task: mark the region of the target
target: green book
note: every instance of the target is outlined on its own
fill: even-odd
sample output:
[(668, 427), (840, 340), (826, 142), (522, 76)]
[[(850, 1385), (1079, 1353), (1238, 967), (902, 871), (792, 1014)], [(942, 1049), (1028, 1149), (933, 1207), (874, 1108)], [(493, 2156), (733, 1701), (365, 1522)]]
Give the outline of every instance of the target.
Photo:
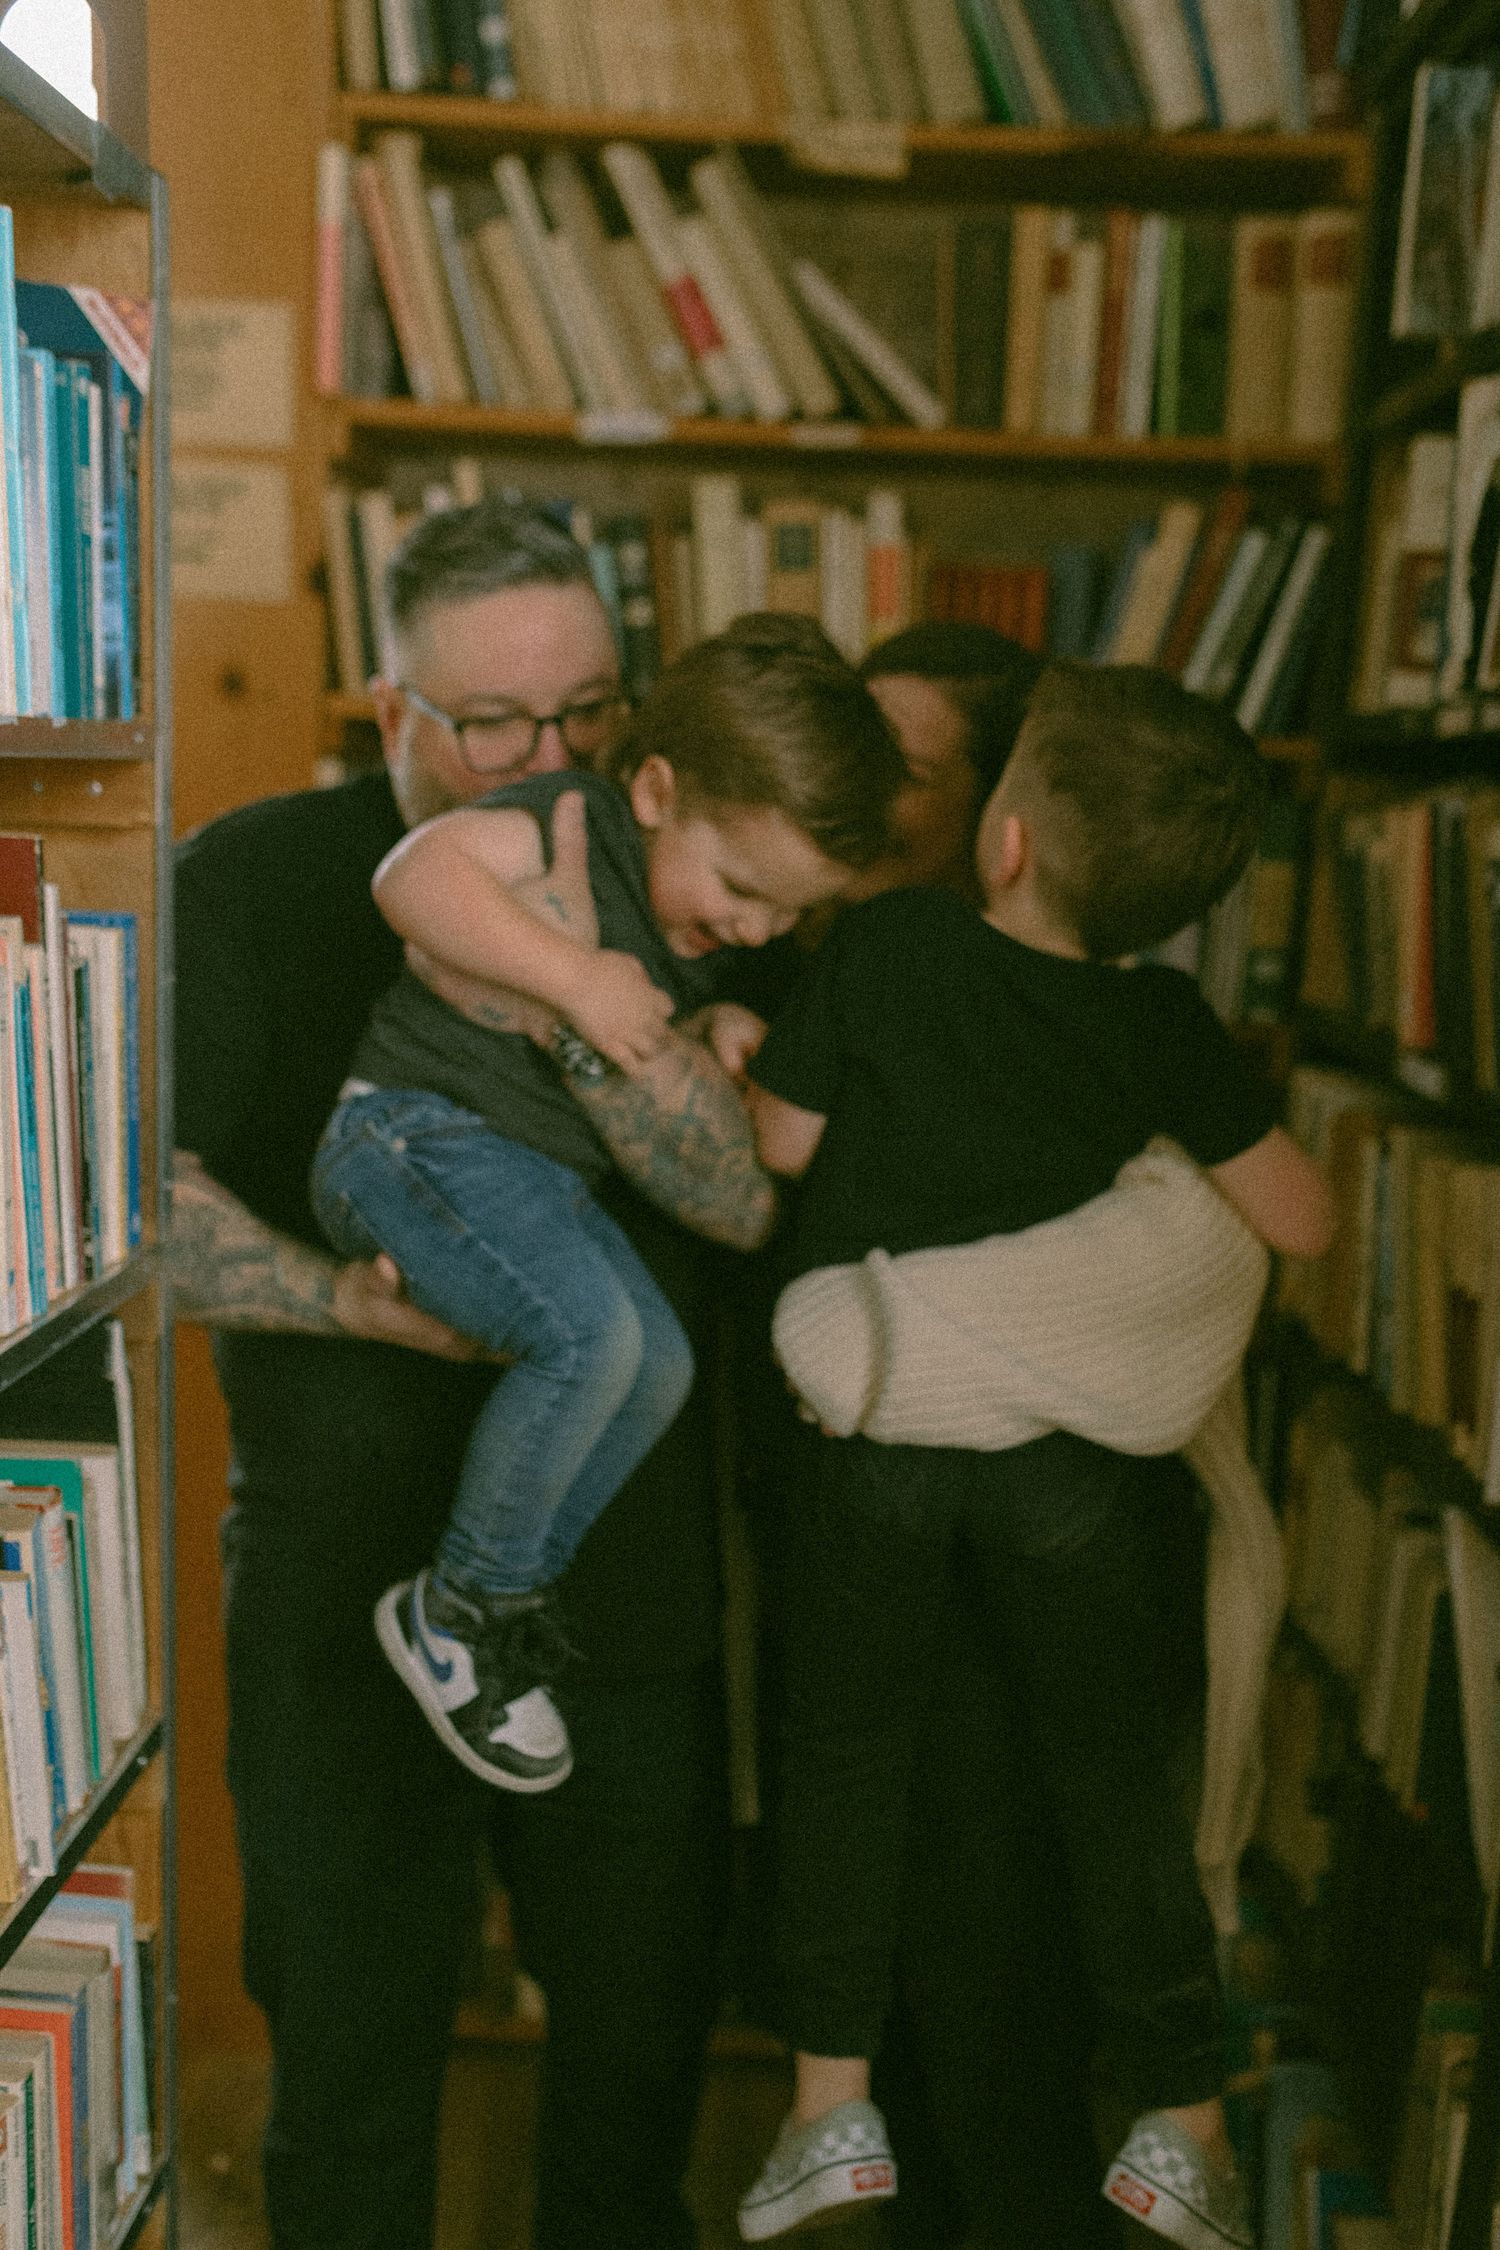
[(1153, 428), (1155, 435), (1172, 436), (1179, 434), (1184, 247), (1184, 221), (1172, 217), (1165, 222), (1161, 262), (1161, 284)]
[(1185, 436), (1219, 436), (1224, 428), (1233, 266), (1231, 222), (1222, 213), (1191, 214), (1181, 222), (1176, 433)]

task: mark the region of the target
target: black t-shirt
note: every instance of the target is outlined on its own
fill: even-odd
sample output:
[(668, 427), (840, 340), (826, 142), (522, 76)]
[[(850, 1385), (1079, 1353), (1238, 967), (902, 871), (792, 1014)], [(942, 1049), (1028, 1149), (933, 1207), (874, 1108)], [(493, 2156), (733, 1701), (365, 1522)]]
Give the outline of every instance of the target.
[(859, 1259), (877, 1246), (891, 1252), (958, 1244), (1020, 1229), (1074, 1210), (1108, 1187), (1119, 1167), (1158, 1134), (1169, 1136), (1204, 1166), (1220, 1163), (1254, 1145), (1275, 1123), (1275, 1105), (1189, 977), (1152, 964), (1131, 968), (1062, 958), (1018, 944), (947, 892), (908, 888), (843, 912), (750, 1067), (755, 1081), (829, 1123), (798, 1196), (787, 1253), (791, 1272)]
[[(336, 788), (268, 800), (222, 816), (179, 847), (176, 897), (177, 1146), (197, 1154), (209, 1174), (271, 1227), (322, 1246), (306, 1193), (310, 1161), (372, 1007), (400, 969), (400, 945), (372, 902), (370, 878), (404, 828), (383, 772)], [(214, 1349), (230, 1413), (233, 1491), (262, 1524), (275, 1520), (290, 1571), (363, 1576), (402, 1575), (425, 1557), (447, 1511), (468, 1426), (494, 1379), (491, 1371), (451, 1366), (399, 1348), (300, 1334), (221, 1330)], [(665, 1672), (705, 1661), (716, 1645), (719, 1587), (703, 1401), (697, 1392), (671, 1431), (603, 1514), (566, 1577), (569, 1624), (595, 1675)], [(713, 1267), (704, 1247), (611, 1180), (602, 1193), (699, 1341)], [(364, 1566), (352, 1550), (375, 1539), (382, 1551)]]

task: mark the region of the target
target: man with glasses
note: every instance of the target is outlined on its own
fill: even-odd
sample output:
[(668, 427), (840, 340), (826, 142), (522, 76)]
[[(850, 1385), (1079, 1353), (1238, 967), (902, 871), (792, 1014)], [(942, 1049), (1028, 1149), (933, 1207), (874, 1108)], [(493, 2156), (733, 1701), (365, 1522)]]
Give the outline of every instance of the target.
[[(244, 1973), (270, 2025), (275, 2068), (264, 2172), (276, 2250), (426, 2250), (431, 2241), (438, 2098), (476, 1894), (477, 1843), (486, 1839), (509, 1891), (522, 1954), (549, 2001), (537, 2144), (536, 2250), (686, 2250), (696, 2237), (679, 2196), (715, 1995), (726, 1840), (710, 1453), (696, 1400), (614, 1501), (567, 1576), (569, 1621), (582, 1655), (566, 1686), (579, 1770), (560, 1792), (524, 1799), (478, 1788), (441, 1749), (378, 1650), (369, 1617), (382, 1588), (423, 1563), (447, 1511), (472, 1416), (491, 1385), (464, 1342), (408, 1304), (387, 1261), (340, 1265), (323, 1246), (306, 1197), (310, 1157), (372, 1003), (396, 975), (400, 948), (370, 898), (372, 872), (406, 827), (519, 776), (592, 761), (625, 719), (614, 640), (580, 548), (541, 514), (490, 502), (423, 521), (396, 554), (387, 581), (396, 676), (374, 683), (385, 769), (336, 788), (249, 805), (214, 822), (183, 845), (178, 872), (178, 1142), (173, 1248), (183, 1311), (211, 1326), (232, 1431), (231, 1504), (224, 1528), (232, 1786), (245, 1882)], [(662, 1208), (727, 1240), (759, 1238), (768, 1198), (737, 1096), (702, 1049), (673, 1034), (645, 1079), (569, 1080), (627, 1177), (650, 1187), (653, 1209), (621, 1186), (612, 1205), (692, 1331), (706, 1302), (705, 1252)], [(588, 914), (586, 880), (556, 862), (547, 886), (558, 911)]]

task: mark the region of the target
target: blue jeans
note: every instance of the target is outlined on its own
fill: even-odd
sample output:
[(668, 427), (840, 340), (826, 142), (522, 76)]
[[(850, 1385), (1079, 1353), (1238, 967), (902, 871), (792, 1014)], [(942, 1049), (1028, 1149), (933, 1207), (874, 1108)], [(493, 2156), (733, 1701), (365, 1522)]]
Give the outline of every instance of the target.
[(576, 1172), (497, 1132), (443, 1096), (394, 1088), (345, 1097), (333, 1115), (314, 1161), (311, 1192), (319, 1222), (342, 1257), (364, 1260), (384, 1250), (400, 1268), (412, 1303), (514, 1363), (497, 1380), (473, 1427), (452, 1509), (436, 1553), (439, 1568), (453, 1583), (480, 1593), (522, 1593), (550, 1583), (562, 1573), (604, 1507), (677, 1416), (693, 1382), (692, 1352), (676, 1316), (620, 1228), (599, 1208)]

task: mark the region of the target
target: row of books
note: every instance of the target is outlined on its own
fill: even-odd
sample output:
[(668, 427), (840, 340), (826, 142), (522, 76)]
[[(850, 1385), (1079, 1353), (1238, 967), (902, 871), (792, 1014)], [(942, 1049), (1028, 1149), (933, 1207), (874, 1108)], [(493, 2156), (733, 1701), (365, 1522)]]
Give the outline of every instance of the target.
[(0, 2240), (41, 2250), (106, 2250), (152, 2169), (156, 2130), (152, 2060), (158, 1966), (156, 1931), (138, 1922), (134, 1871), (128, 1866), (86, 1860), (69, 1877), (0, 1970)]
[(1466, 730), (1481, 724), (1500, 688), (1500, 376), (1476, 378), (1461, 387), (1455, 431), (1426, 430), (1377, 457), (1370, 485), (1361, 614), (1350, 701), (1355, 712), (1410, 711), (1431, 713), (1434, 728)]
[(963, 425), (1060, 436), (1224, 435), (1239, 442), (1333, 443), (1339, 432), (1347, 387), (1357, 227), (1351, 211), (1320, 207), (1295, 216), (1072, 211), (1025, 205), (993, 220), (961, 220), (954, 234), (954, 419)]
[(141, 1239), (140, 1056), (138, 935), (133, 912), (65, 910), (57, 886), (44, 878), (42, 838), (21, 834), (0, 836), (0, 1335), (40, 1317), (54, 1299), (122, 1262)]
[(91, 289), (16, 281), (12, 213), (0, 206), (0, 679), (0, 718), (35, 714), (60, 718), (129, 718), (139, 699), (140, 573), (139, 439), (149, 362), (149, 321), (144, 307)]
[(1289, 787), (1274, 792), (1255, 852), (1240, 879), (1203, 922), (1183, 932), (1157, 950), (1158, 957), (1194, 975), (1214, 1011), (1229, 1025), (1277, 1025), (1289, 1019), (1295, 1004), (1308, 818), (1307, 803)]
[(682, 0), (340, 0), (344, 83), (357, 91), (445, 89), (572, 108), (728, 118), (963, 123), (988, 117), (1002, 123), (1304, 129), (1345, 115), (1347, 94), (1338, 52), (1339, 7), (1330, 0), (1045, 0), (713, 0), (685, 6)]
[(1390, 333), (1397, 338), (1451, 336), (1500, 324), (1500, 68), (1493, 64), (1423, 62), (1414, 77), (1390, 314)]
[(1305, 1004), (1361, 1036), (1372, 1035), (1390, 1046), (1398, 1073), (1417, 1091), (1437, 1099), (1471, 1090), (1500, 1095), (1500, 792), (1478, 785), (1456, 785), (1400, 798), (1365, 788), (1341, 808), (1330, 808), (1318, 823), (1312, 857), (1302, 990)]
[(419, 135), (389, 130), (358, 158), (340, 143), (326, 143), (319, 158), (316, 377), (325, 394), (383, 395), (403, 381), (418, 401), (634, 418), (635, 435), (649, 435), (649, 419), (712, 414), (767, 423), (859, 417), (937, 427), (948, 419), (945, 402), (814, 259), (792, 255), (734, 150), (721, 149), (690, 164), (688, 193), (671, 194), (649, 150), (630, 142), (607, 143), (592, 174), (571, 151), (553, 147), (533, 167), (514, 152), (495, 159), (489, 181), (427, 179)]
[[(692, 477), (682, 509), (595, 515), (568, 498), (543, 500), (589, 549), (597, 584), (615, 621), (627, 686), (639, 695), (665, 662), (746, 610), (768, 608), (817, 617), (850, 660), (920, 616), (987, 622), (1035, 651), (1066, 659), (1158, 665), (1218, 701), (1229, 702), (1250, 732), (1289, 733), (1303, 710), (1322, 617), (1329, 528), (1298, 517), (1253, 521), (1248, 490), (1231, 486), (1212, 503), (1176, 501), (1131, 526), (1117, 554), (1075, 543), (1032, 562), (942, 559), (893, 488), (873, 489), (861, 510), (804, 496), (751, 500), (738, 476), (714, 472)], [(343, 693), (360, 694), (373, 674), (390, 670), (381, 587), (385, 561), (420, 509), (478, 500), (490, 487), (480, 461), (461, 456), (444, 476), (429, 470), (419, 488), (328, 486), (323, 497), (333, 674)]]
[(1500, 1166), (1484, 1160), (1482, 1146), (1459, 1132), (1435, 1125), (1398, 1088), (1337, 1070), (1302, 1064), (1289, 1077), (1288, 1129), (1328, 1170), (1339, 1206), (1338, 1236), (1323, 1261), (1286, 1263), (1281, 1276), (1281, 1307), (1304, 1324), (1328, 1355), (1366, 1378), (1391, 1408), (1436, 1433), (1448, 1453), (1481, 1482), (1489, 1499), (1500, 1497), (1500, 1449), (1494, 1428), (1500, 1324)]

